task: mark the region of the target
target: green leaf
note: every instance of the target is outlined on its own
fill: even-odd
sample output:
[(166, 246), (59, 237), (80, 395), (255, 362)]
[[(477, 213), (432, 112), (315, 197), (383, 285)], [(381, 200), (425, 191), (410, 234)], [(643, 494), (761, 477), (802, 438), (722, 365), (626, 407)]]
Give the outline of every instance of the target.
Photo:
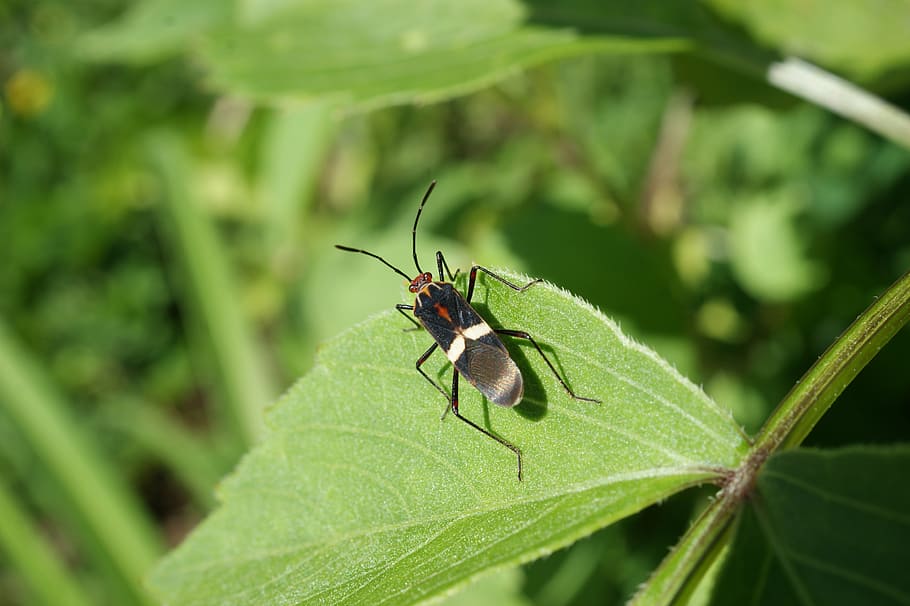
[(228, 25), (212, 31), (203, 47), (203, 57), (218, 87), (262, 99), (324, 95), (363, 108), (399, 103), (423, 103), (447, 98), (482, 88), (522, 68), (561, 57), (595, 51), (618, 52), (663, 52), (681, 47), (679, 41), (668, 38), (638, 38), (623, 35), (586, 37), (570, 29), (526, 25), (521, 4), (512, 0), (467, 0), (457, 3), (440, 0), (429, 0), (418, 3), (384, 0), (365, 3), (354, 0), (322, 0), (310, 2), (285, 2), (268, 5), (266, 9), (251, 10)]
[(733, 211), (730, 223), (730, 260), (736, 276), (746, 291), (757, 298), (775, 302), (789, 301), (803, 296), (819, 287), (824, 279), (823, 268), (809, 258), (804, 249), (804, 238), (797, 226), (800, 203), (800, 192), (782, 189), (739, 202)]
[[(755, 43), (696, 0), (672, 3), (644, 0), (633, 5), (574, 0), (558, 3), (535, 0), (466, 0), (455, 4), (444, 0), (426, 0), (418, 4), (389, 0), (379, 0), (366, 4), (352, 0), (294, 0), (209, 4), (180, 3), (173, 0), (145, 0), (117, 23), (81, 37), (77, 47), (85, 57), (107, 60), (144, 60), (169, 55), (188, 43), (210, 73), (215, 89), (270, 102), (324, 96), (331, 103), (363, 110), (393, 104), (434, 102), (480, 89), (525, 68), (558, 58), (598, 52), (614, 53), (699, 51), (703, 56), (756, 77), (853, 120), (906, 146), (910, 146), (910, 119), (905, 113), (843, 80), (795, 58), (778, 62), (777, 54)], [(887, 52), (861, 65), (875, 71), (903, 63), (907, 55), (906, 40), (892, 35), (900, 29), (886, 28)], [(774, 41), (788, 47), (792, 41), (777, 36)], [(873, 32), (860, 37), (864, 41), (877, 38)], [(792, 12), (793, 22), (803, 24), (798, 14)], [(850, 10), (840, 15), (849, 23)], [(731, 10), (718, 0), (720, 9)]]
[(880, 76), (889, 69), (895, 70), (910, 63), (910, 38), (907, 34), (907, 24), (910, 19), (910, 6), (903, 0), (878, 0), (874, 2), (849, 0), (803, 0), (797, 3), (788, 1), (743, 2), (735, 0), (709, 0), (708, 4), (729, 19), (744, 25), (760, 42), (782, 51), (836, 67), (860, 77)]
[[(322, 603), (410, 603), (447, 592), (480, 573), (537, 558), (686, 487), (716, 479), (738, 465), (748, 446), (732, 417), (648, 349), (626, 338), (612, 322), (587, 304), (546, 283), (519, 294), (485, 277), (479, 278), (475, 306), (495, 326), (525, 329), (535, 336), (578, 394), (602, 399), (600, 404), (571, 400), (528, 343), (510, 343), (510, 349), (526, 379), (525, 399), (514, 411), (490, 406), (462, 380), (461, 413), (518, 445), (524, 454), (525, 481), (518, 483), (514, 454), (450, 415), (439, 421), (445, 402), (438, 392), (414, 371), (414, 361), (431, 343), (426, 332), (403, 332), (408, 323), (395, 312), (385, 312), (347, 331), (322, 349), (315, 368), (284, 397), (270, 414), (271, 434), (223, 485), (223, 506), (155, 570), (151, 583), (167, 604)], [(425, 367), (444, 383), (449, 375), (438, 353)], [(505, 276), (520, 283), (527, 278), (503, 271)]]
[(734, 546), (716, 589), (715, 603), (786, 604), (910, 604), (910, 578), (906, 573), (906, 547), (910, 539), (910, 489), (906, 481), (906, 471), (910, 462), (910, 445), (896, 447), (853, 447), (836, 451), (793, 450), (772, 457), (759, 475), (756, 494), (741, 520)]
[(118, 20), (87, 33), (77, 40), (77, 49), (84, 58), (92, 60), (134, 62), (146, 62), (159, 60), (186, 50), (187, 43), (194, 40), (203, 33), (229, 17), (232, 10), (232, 3), (221, 0), (197, 0), (191, 3), (180, 0), (146, 0), (132, 5)]

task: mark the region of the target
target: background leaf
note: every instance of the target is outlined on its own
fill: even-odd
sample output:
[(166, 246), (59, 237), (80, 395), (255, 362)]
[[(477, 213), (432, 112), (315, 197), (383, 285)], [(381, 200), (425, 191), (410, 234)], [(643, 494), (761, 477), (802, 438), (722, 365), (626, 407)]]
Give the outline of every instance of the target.
[[(424, 332), (401, 332), (406, 322), (390, 311), (351, 329), (322, 349), (315, 369), (289, 392), (271, 414), (272, 435), (245, 460), (222, 490), (224, 505), (157, 569), (152, 582), (167, 602), (209, 604), (252, 603), (409, 603), (443, 592), (486, 570), (533, 559), (691, 485), (708, 481), (737, 464), (747, 445), (731, 416), (647, 349), (632, 342), (595, 309), (551, 286), (542, 284), (521, 295), (498, 285), (475, 292), (477, 307), (495, 325), (526, 329), (539, 339), (578, 394), (601, 398), (602, 404), (572, 401), (532, 350), (515, 344), (512, 350), (526, 378), (525, 401), (513, 411), (488, 407), (470, 387), (463, 387), (462, 412), (523, 448), (526, 480), (519, 484), (513, 454), (452, 417), (439, 421), (444, 401), (413, 369), (414, 361), (430, 343)], [(439, 376), (449, 377), (439, 357)], [(506, 273), (519, 283), (526, 278)]]
[(801, 244), (796, 223), (799, 210), (787, 192), (776, 192), (756, 199), (739, 201), (731, 217), (729, 233), (731, 265), (743, 287), (755, 297), (772, 301), (784, 301), (802, 296), (818, 287), (824, 280), (819, 269), (800, 248)]
[(834, 451), (792, 450), (772, 457), (760, 474), (752, 506), (743, 512), (738, 534), (714, 596), (714, 603), (723, 604), (748, 602), (755, 604), (905, 604), (910, 602), (910, 581), (906, 574), (906, 546), (910, 540), (910, 490), (905, 482), (907, 466), (910, 462), (910, 446), (894, 447), (853, 447)]
[(887, 69), (910, 60), (910, 39), (907, 35), (907, 21), (910, 17), (910, 7), (902, 0), (880, 0), (861, 2), (850, 0), (805, 0), (801, 2), (738, 2), (730, 0), (709, 0), (708, 4), (725, 17), (742, 25), (754, 35), (757, 40), (775, 48), (822, 63), (838, 65), (856, 76), (869, 78), (882, 75)]
[(385, 0), (364, 4), (355, 0), (324, 0), (316, 2), (286, 2), (236, 19), (228, 25), (213, 30), (203, 46), (203, 58), (218, 86), (257, 98), (294, 97), (326, 94), (361, 108), (405, 102), (429, 102), (478, 89), (520, 69), (552, 59), (596, 50), (620, 52), (660, 52), (679, 45), (670, 39), (638, 39), (618, 37), (585, 38), (568, 29), (525, 26), (521, 4), (508, 0), (471, 0), (455, 4), (437, 0), (411, 4)]
[(216, 87), (259, 99), (294, 98), (326, 95), (361, 108), (408, 102), (430, 102), (476, 90), (532, 65), (562, 57), (593, 52), (664, 52), (681, 48), (679, 40), (669, 37), (634, 38), (629, 31), (615, 35), (583, 36), (569, 28), (534, 26), (524, 22), (526, 9), (514, 0), (470, 0), (455, 4), (442, 0), (430, 0), (415, 4), (381, 0), (366, 4), (352, 0), (337, 0), (265, 2), (216, 3), (206, 0), (188, 15), (174, 0), (145, 0), (118, 20), (83, 37), (79, 46), (87, 57), (112, 61), (152, 59), (175, 52), (182, 45), (198, 49)]
[(187, 4), (179, 0), (146, 0), (134, 4), (116, 21), (94, 30), (81, 39), (78, 48), (85, 58), (97, 60), (129, 61), (142, 62), (157, 60), (176, 54), (185, 49), (187, 44), (218, 23), (227, 19), (232, 11), (232, 3), (219, 0), (201, 0)]

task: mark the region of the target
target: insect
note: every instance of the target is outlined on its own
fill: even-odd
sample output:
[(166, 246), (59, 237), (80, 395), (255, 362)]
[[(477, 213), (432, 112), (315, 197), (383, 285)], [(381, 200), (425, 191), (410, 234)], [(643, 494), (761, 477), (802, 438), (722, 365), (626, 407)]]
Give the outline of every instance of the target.
[[(417, 227), (424, 207), (437, 183), (433, 181), (424, 195), (417, 212), (412, 230), (412, 253), (417, 272), (416, 277), (412, 278), (380, 256), (365, 250), (335, 244), (339, 250), (367, 255), (378, 260), (409, 281), (409, 291), (416, 295), (414, 304), (397, 304), (394, 308), (418, 328), (425, 328), (435, 341), (416, 361), (416, 370), (445, 397), (454, 416), (514, 452), (518, 463), (518, 479), (522, 481), (522, 454), (518, 447), (462, 415), (459, 409), (459, 377), (463, 376), (491, 402), (504, 407), (513, 407), (522, 400), (524, 388), (523, 376), (498, 335), (527, 340), (532, 344), (568, 394), (577, 400), (599, 403), (597, 399), (577, 396), (563, 379), (533, 337), (525, 331), (491, 327), (470, 304), (479, 270), (521, 294), (541, 280), (534, 280), (520, 287), (479, 264), (471, 267), (466, 295), (462, 296), (452, 283), (456, 277), (451, 272), (441, 251), (436, 252), (438, 280), (434, 280), (431, 272), (424, 272), (420, 267), (416, 251), (416, 239)], [(454, 368), (450, 395), (422, 369), (422, 365), (440, 347)]]

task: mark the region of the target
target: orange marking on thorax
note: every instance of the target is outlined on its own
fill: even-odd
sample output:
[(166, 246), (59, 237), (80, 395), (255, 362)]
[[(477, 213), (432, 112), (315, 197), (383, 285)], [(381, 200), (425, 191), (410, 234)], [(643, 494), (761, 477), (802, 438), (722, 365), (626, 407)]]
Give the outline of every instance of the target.
[(440, 317), (441, 317), (451, 324), (452, 322), (449, 311), (446, 307), (439, 303), (435, 303), (434, 308)]

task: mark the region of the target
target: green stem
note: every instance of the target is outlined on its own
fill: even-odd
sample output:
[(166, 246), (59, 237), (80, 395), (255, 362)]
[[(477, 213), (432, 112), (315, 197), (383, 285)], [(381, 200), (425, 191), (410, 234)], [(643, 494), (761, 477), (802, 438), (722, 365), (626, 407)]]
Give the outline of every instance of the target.
[(7, 555), (6, 561), (23, 579), (36, 603), (64, 606), (89, 606), (92, 602), (75, 579), (58, 559), (26, 512), (20, 505), (4, 484), (0, 481), (0, 547)]
[(215, 384), (224, 407), (224, 418), (229, 419), (235, 434), (245, 449), (257, 442), (264, 431), (263, 408), (274, 399), (276, 394), (261, 351), (243, 311), (225, 251), (211, 222), (200, 209), (191, 186), (191, 160), (180, 139), (168, 132), (149, 137), (148, 147), (151, 160), (161, 176), (165, 190), (160, 208), (170, 236), (169, 244), (183, 270), (181, 295), (196, 324), (193, 328), (214, 364)]
[(861, 315), (851, 325), (823, 354), (784, 398), (762, 428), (749, 454), (737, 470), (727, 478), (723, 488), (630, 602), (637, 605), (669, 604), (688, 591), (701, 579), (701, 575), (719, 555), (732, 521), (743, 501), (749, 497), (762, 466), (770, 455), (779, 450), (798, 446), (844, 389), (866, 365), (910, 319), (910, 271), (898, 280)]
[(70, 413), (72, 409), (57, 393), (51, 381), (31, 359), (13, 336), (0, 323), (0, 410), (9, 418), (60, 495), (60, 518), (73, 521), (74, 530), (81, 533), (86, 551), (97, 559), (101, 569), (109, 574), (110, 585), (118, 590), (122, 599), (134, 604), (152, 603), (141, 584), (141, 580), (151, 567), (161, 550), (155, 530), (141, 505), (88, 437)]
[(765, 458), (774, 452), (799, 445), (844, 389), (870, 361), (910, 319), (910, 271), (898, 280), (861, 315), (850, 326), (824, 353), (784, 398), (759, 432), (753, 447), (754, 453), (764, 453)]
[(737, 503), (727, 499), (719, 499), (712, 502), (701, 514), (678, 543), (664, 559), (648, 580), (629, 602), (629, 606), (647, 606), (673, 603), (677, 597), (696, 585), (727, 542), (732, 526), (731, 521), (737, 509)]

